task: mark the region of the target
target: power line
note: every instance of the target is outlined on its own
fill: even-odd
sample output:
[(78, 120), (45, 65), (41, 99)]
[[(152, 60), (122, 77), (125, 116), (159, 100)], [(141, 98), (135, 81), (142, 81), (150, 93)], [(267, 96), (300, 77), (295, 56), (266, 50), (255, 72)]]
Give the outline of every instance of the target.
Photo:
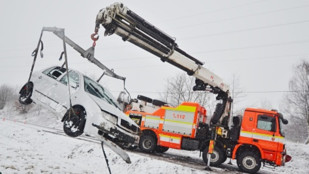
[(240, 4), (228, 7), (216, 9), (214, 10), (204, 11), (202, 12), (189, 15), (183, 16), (178, 17), (166, 20), (166, 22), (172, 21), (185, 18), (191, 18), (197, 16), (203, 15), (205, 14), (214, 13), (222, 11), (226, 11), (227, 10), (241, 7), (250, 5), (262, 2), (268, 2), (264, 0), (259, 0), (257, 1), (252, 1), (254, 2), (250, 1), (249, 3)]
[(266, 29), (270, 28), (274, 28), (284, 26), (300, 24), (304, 23), (308, 23), (309, 21), (309, 19), (305, 20), (297, 21), (293, 22), (283, 23), (271, 25), (268, 25), (257, 27), (248, 28), (244, 29), (228, 31), (215, 33), (211, 34), (201, 35), (194, 36), (192, 37), (182, 38), (182, 40), (186, 40), (199, 39), (203, 38), (216, 36), (230, 34), (242, 32), (252, 31)]
[(292, 41), (286, 42), (277, 43), (267, 44), (257, 45), (242, 47), (230, 48), (220, 49), (216, 49), (207, 51), (195, 52), (196, 53), (207, 53), (220, 52), (236, 50), (250, 49), (255, 48), (260, 48), (267, 47), (278, 46), (294, 44), (307, 43), (309, 42), (309, 39), (307, 39), (305, 40)]
[(210, 24), (223, 22), (228, 21), (235, 20), (247, 17), (251, 17), (256, 16), (265, 15), (273, 13), (276, 13), (289, 10), (299, 9), (301, 8), (305, 8), (309, 7), (309, 4), (306, 4), (308, 5), (297, 6), (289, 8), (280, 9), (266, 12), (253, 13), (253, 14), (239, 16), (226, 18), (218, 20), (209, 21), (203, 22), (197, 23), (199, 24), (193, 24), (180, 26), (176, 27), (182, 29), (186, 28), (198, 26), (206, 24)]

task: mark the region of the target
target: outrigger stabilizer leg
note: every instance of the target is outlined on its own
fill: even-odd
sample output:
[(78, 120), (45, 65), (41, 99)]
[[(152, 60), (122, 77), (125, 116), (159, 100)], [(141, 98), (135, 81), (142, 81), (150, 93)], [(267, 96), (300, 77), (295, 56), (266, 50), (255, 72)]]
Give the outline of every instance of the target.
[(212, 126), (211, 133), (211, 137), (209, 143), (207, 157), (207, 162), (205, 170), (212, 171), (211, 167), (210, 169), (211, 155), (212, 155), (214, 150), (216, 137), (217, 136), (216, 132), (217, 134), (216, 130), (216, 126), (214, 126), (213, 128)]

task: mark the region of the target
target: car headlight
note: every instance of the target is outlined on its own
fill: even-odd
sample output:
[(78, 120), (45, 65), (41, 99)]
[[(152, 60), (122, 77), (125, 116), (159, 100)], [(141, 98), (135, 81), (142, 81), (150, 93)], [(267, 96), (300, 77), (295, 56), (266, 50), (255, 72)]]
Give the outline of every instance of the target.
[(110, 122), (116, 125), (118, 121), (118, 118), (116, 116), (109, 114), (108, 114), (104, 112), (103, 113), (103, 117)]

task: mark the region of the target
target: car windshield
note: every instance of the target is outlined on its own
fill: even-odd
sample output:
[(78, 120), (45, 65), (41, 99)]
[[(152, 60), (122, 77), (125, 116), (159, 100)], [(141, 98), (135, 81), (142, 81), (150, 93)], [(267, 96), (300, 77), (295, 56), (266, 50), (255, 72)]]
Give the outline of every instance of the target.
[(85, 91), (97, 97), (106, 101), (110, 104), (120, 109), (120, 108), (113, 96), (108, 90), (97, 83), (91, 79), (85, 76), (84, 77), (84, 87)]

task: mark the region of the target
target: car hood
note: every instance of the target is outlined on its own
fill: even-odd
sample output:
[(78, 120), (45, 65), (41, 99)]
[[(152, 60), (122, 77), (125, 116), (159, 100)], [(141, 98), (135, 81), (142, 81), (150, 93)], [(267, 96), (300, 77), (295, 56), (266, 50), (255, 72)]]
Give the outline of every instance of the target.
[(114, 115), (117, 116), (122, 119), (127, 121), (131, 124), (135, 125), (135, 126), (139, 127), (135, 122), (126, 115), (120, 110), (114, 106), (99, 98), (95, 96), (88, 94), (93, 101), (94, 99), (94, 101), (101, 109), (102, 110), (106, 112)]

